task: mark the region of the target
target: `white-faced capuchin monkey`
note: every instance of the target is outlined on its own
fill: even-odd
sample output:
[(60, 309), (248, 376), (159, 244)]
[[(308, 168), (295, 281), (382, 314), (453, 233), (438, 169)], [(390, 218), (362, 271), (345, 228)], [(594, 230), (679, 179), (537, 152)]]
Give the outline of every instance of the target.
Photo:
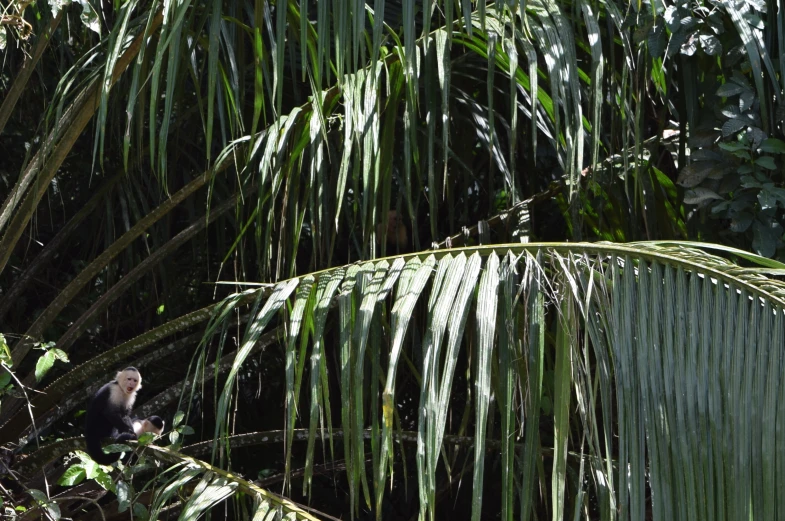
[[(408, 252), (408, 231), (400, 216), (398, 215), (396, 210), (389, 210), (386, 225), (386, 240), (387, 248), (386, 255), (392, 255), (401, 252)], [(377, 237), (380, 242), (385, 223), (380, 223), (377, 227)]]
[(129, 367), (117, 373), (115, 379), (101, 387), (92, 399), (88, 407), (86, 418), (86, 429), (85, 433), (88, 454), (97, 462), (104, 465), (108, 465), (120, 459), (119, 453), (109, 454), (103, 453), (101, 443), (102, 439), (111, 437), (118, 443), (138, 438), (130, 413), (141, 385), (142, 378), (138, 370), (133, 367)]
[(137, 419), (133, 420), (133, 426), (135, 434), (139, 436), (143, 433), (150, 432), (160, 436), (164, 430), (165, 422), (158, 416), (153, 415), (143, 420), (139, 420)]

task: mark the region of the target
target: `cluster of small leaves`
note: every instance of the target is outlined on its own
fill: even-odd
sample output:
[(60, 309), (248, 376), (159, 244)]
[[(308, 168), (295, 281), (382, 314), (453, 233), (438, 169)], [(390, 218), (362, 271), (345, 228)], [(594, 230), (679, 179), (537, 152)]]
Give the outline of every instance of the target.
[[(714, 213), (724, 213), (726, 218), (731, 218), (731, 230), (738, 233), (746, 232), (751, 227), (753, 234), (753, 248), (763, 256), (772, 257), (777, 249), (782, 247), (783, 228), (781, 224), (785, 207), (785, 189), (776, 185), (772, 179), (772, 174), (778, 167), (773, 156), (759, 155), (755, 157), (747, 150), (748, 143), (743, 142), (739, 144), (725, 144), (724, 148), (737, 157), (741, 157), (745, 160), (738, 168), (739, 186), (729, 201), (722, 201), (711, 207)], [(758, 151), (780, 155), (785, 153), (785, 143), (778, 139), (770, 138), (763, 141)]]
[(145, 520), (149, 518), (149, 513), (147, 507), (140, 502), (134, 501), (135, 492), (130, 482), (122, 481), (118, 481), (116, 488), (116, 492), (118, 503), (118, 513), (122, 513), (127, 511), (130, 509), (133, 513), (133, 518), (138, 519)]
[[(125, 466), (120, 463), (121, 473), (121, 479), (114, 481), (111, 475), (112, 467), (98, 464), (82, 451), (77, 451), (70, 457), (79, 461), (70, 466), (57, 482), (62, 486), (75, 486), (86, 480), (93, 480), (104, 489), (116, 494), (118, 502), (118, 512), (122, 513), (130, 509), (132, 510), (135, 518), (144, 519), (148, 518), (147, 508), (142, 504), (134, 501), (136, 495), (131, 480), (133, 475), (153, 467), (157, 463), (149, 462), (142, 456), (132, 465)], [(132, 449), (125, 445), (118, 444), (105, 447), (106, 452), (128, 452)], [(149, 432), (139, 438), (139, 445), (147, 445), (153, 441), (154, 435)]]
[[(19, 40), (27, 40), (30, 35), (34, 33), (34, 28), (25, 18), (42, 19), (41, 13), (34, 2), (17, 2), (15, 6), (13, 1), (6, 5), (0, 1), (0, 50), (4, 50), (8, 43), (9, 34), (7, 28), (11, 30), (15, 38)], [(66, 9), (72, 4), (76, 4), (81, 7), (79, 17), (83, 25), (100, 36), (101, 32), (100, 20), (97, 12), (89, 0), (49, 0), (48, 3), (53, 17), (57, 16), (60, 10)], [(32, 5), (33, 16), (25, 15), (26, 8)]]
[[(57, 483), (62, 486), (75, 486), (86, 480), (93, 480), (103, 488), (116, 494), (118, 505), (118, 512), (122, 513), (131, 510), (135, 519), (148, 519), (149, 513), (146, 506), (135, 500), (138, 495), (133, 486), (132, 481), (133, 476), (161, 465), (157, 460), (147, 458), (142, 454), (138, 454), (131, 464), (118, 463), (121, 472), (117, 481), (112, 478), (112, 467), (98, 464), (82, 451), (76, 451), (68, 457), (70, 461), (76, 460), (64, 473)], [(127, 453), (133, 450), (126, 444), (113, 444), (104, 447), (104, 451), (108, 453), (122, 452)], [(141, 446), (151, 445), (157, 436), (152, 433), (143, 433), (136, 442)], [(181, 425), (177, 431), (180, 435), (186, 431), (186, 426)]]
[(184, 412), (178, 411), (175, 415), (172, 422), (172, 429), (169, 434), (169, 440), (171, 444), (171, 448), (175, 450), (182, 446), (184, 436), (191, 435), (195, 433), (194, 429), (188, 425), (183, 423), (185, 416)]
[[(731, 235), (731, 241), (743, 248), (749, 248), (766, 257), (773, 257), (785, 247), (782, 224), (785, 218), (785, 185), (775, 177), (782, 164), (780, 157), (785, 151), (785, 143), (765, 130), (758, 91), (752, 83), (752, 68), (744, 46), (735, 31), (723, 31), (724, 24), (730, 21), (720, 2), (710, 2), (719, 8), (709, 10), (703, 7), (689, 9), (683, 1), (681, 6), (669, 6), (663, 17), (670, 36), (665, 53), (670, 58), (678, 47), (682, 54), (693, 56), (701, 49), (703, 57), (699, 67), (706, 78), (716, 78), (719, 84), (702, 94), (700, 116), (695, 129), (690, 130), (688, 163), (681, 168), (677, 183), (685, 188), (684, 203), (707, 210), (710, 217), (728, 223), (721, 233)], [(765, 26), (762, 16), (766, 9), (765, 1), (750, 1), (741, 14), (750, 31), (760, 37)], [(662, 46), (655, 27), (648, 39), (650, 53), (654, 54)]]
[(18, 505), (15, 507), (11, 505), (6, 505), (1, 496), (0, 498), (0, 513), (2, 513), (3, 519), (10, 520), (14, 520), (25, 513), (28, 509), (22, 505)]
[(715, 130), (696, 134), (691, 141), (690, 163), (681, 170), (678, 183), (688, 189), (683, 202), (707, 208), (711, 217), (728, 221), (728, 231), (733, 234), (743, 234), (744, 243), (751, 241), (751, 248), (762, 256), (772, 257), (784, 246), (782, 221), (785, 217), (785, 188), (774, 178), (782, 163), (781, 156), (785, 151), (785, 142), (768, 134), (762, 128), (757, 94), (744, 75), (738, 69), (731, 71), (729, 79), (716, 90), (717, 114)]
[(55, 361), (58, 360), (69, 364), (69, 359), (66, 353), (62, 350), (54, 347), (55, 343), (53, 342), (45, 342), (43, 343), (35, 343), (33, 347), (44, 351), (44, 354), (40, 356), (36, 364), (35, 374), (36, 380), (40, 382), (47, 373), (54, 365)]
[(765, 132), (761, 129), (761, 122), (759, 112), (759, 107), (754, 89), (739, 70), (734, 70), (728, 81), (719, 87), (715, 95), (727, 101), (720, 106), (720, 114), (723, 121), (721, 128), (723, 137), (727, 138), (735, 135), (741, 131), (746, 129), (753, 144), (759, 144), (767, 137)]
[(89, 0), (49, 0), (49, 3), (53, 16), (57, 16), (58, 12), (62, 9), (66, 9), (72, 4), (78, 4), (81, 8), (81, 12), (79, 16), (80, 20), (84, 25), (87, 28), (93, 31), (100, 36), (101, 34), (101, 26), (99, 17), (97, 12)]
[[(712, 56), (722, 55), (723, 47), (719, 37), (725, 30), (721, 11), (705, 6), (695, 6), (686, 1), (681, 1), (668, 6), (663, 13), (651, 13), (657, 16), (646, 17), (646, 21), (637, 28), (634, 34), (634, 39), (636, 43), (645, 41), (650, 55), (654, 58), (671, 58), (680, 53), (691, 57), (700, 49), (706, 54)], [(709, 2), (714, 5), (720, 2)]]
[(34, 500), (38, 507), (47, 513), (49, 519), (56, 521), (61, 518), (61, 512), (59, 507), (56, 502), (52, 501), (45, 493), (37, 489), (29, 489), (27, 492)]
[(69, 457), (69, 461), (77, 460), (77, 462), (72, 464), (63, 474), (58, 481), (58, 484), (64, 486), (74, 486), (79, 484), (86, 479), (93, 480), (106, 490), (115, 491), (115, 486), (110, 475), (111, 467), (98, 464), (93, 460), (83, 451), (76, 451), (73, 455)]

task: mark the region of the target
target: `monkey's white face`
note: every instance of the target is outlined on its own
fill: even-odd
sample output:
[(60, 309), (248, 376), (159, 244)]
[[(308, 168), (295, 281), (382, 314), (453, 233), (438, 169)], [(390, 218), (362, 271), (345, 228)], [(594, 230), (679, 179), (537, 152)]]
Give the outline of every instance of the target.
[(122, 373), (120, 378), (118, 382), (120, 386), (126, 394), (130, 394), (138, 390), (140, 386), (141, 381), (141, 377), (139, 373), (132, 371), (126, 371)]

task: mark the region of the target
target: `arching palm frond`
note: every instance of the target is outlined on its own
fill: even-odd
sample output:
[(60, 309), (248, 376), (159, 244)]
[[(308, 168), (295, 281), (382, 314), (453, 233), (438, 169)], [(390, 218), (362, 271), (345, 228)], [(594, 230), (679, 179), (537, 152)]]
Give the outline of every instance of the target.
[[(470, 429), (450, 434), (474, 433), (472, 519), (480, 519), (488, 444), (501, 448), (501, 493), (503, 519), (548, 511), (558, 520), (590, 508), (599, 510), (601, 519), (739, 519), (757, 511), (764, 519), (785, 507), (774, 486), (785, 467), (785, 457), (776, 450), (776, 432), (783, 427), (783, 320), (785, 285), (765, 274), (780, 275), (782, 267), (760, 258), (761, 268), (744, 268), (685, 243), (635, 243), (627, 244), (530, 244), (458, 249), (351, 266), (316, 274), (317, 298), (306, 289), (295, 296), (290, 330), (314, 347), (293, 350), (298, 338), (290, 338), (286, 366), (292, 368), (311, 355), (312, 386), (326, 377), (340, 382), (342, 412), (329, 419), (325, 394), (312, 387), (310, 414), (297, 392), (303, 369), (287, 369), (288, 439), (286, 457), (290, 459), (295, 407), (313, 435), (318, 423), (341, 421), (349, 481), (356, 510), (362, 498), (379, 513), (387, 476), (394, 466), (392, 433), (402, 430), (396, 393), (401, 370), (412, 373), (419, 384), (416, 456), (421, 515), (433, 520), (437, 506), (436, 481), (449, 415), (468, 414)], [(300, 281), (293, 279), (279, 284), (250, 325), (243, 345), (249, 345)], [(297, 326), (312, 322), (302, 311), (315, 309), (325, 310), (335, 302), (337, 344), (317, 328)], [(340, 374), (330, 374), (319, 362), (322, 349), (340, 350)], [(225, 384), (217, 414), (225, 418), (234, 385), (232, 372)], [(550, 499), (536, 495), (537, 467), (543, 460), (552, 480), (539, 483)], [(456, 384), (458, 366), (472, 375), (463, 382), (472, 392), (470, 400)], [(373, 472), (364, 465), (369, 442)], [(313, 465), (313, 443), (308, 443), (308, 465)], [(220, 435), (230, 434), (224, 422)], [(402, 356), (411, 363), (401, 369)]]

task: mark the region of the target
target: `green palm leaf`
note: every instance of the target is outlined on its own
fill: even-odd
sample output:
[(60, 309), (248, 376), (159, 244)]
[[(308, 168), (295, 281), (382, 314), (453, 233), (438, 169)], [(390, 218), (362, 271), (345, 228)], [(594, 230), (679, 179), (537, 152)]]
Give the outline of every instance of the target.
[[(772, 495), (778, 458), (765, 463), (763, 455), (775, 450), (769, 438), (777, 424), (751, 409), (750, 403), (774, 403), (782, 389), (782, 285), (688, 246), (639, 243), (630, 245), (542, 244), (469, 248), (443, 255), (431, 283), (422, 359), (417, 459), (422, 516), (433, 517), (436, 504), (435, 479), (442, 447), (456, 364), (460, 357), (470, 296), (477, 290), (477, 354), (474, 469), (473, 516), (481, 513), (488, 423), (497, 421), (489, 405), (492, 394), (499, 403), (502, 443), (502, 504), (508, 519), (518, 497), (523, 517), (528, 517), (534, 499), (530, 489), (543, 434), (537, 427), (544, 362), (555, 360), (552, 397), (554, 420), (551, 506), (554, 516), (561, 519), (580, 509), (586, 493), (597, 497), (607, 517), (617, 508), (620, 518), (633, 519), (645, 515), (648, 486), (652, 491), (652, 511), (656, 519), (733, 517), (733, 512), (776, 512), (776, 494)], [(432, 260), (423, 263), (415, 256), (404, 266), (401, 260), (354, 267), (344, 276), (341, 304), (341, 329), (346, 332), (342, 349), (344, 406), (342, 416), (350, 436), (345, 439), (350, 483), (365, 493), (365, 427), (375, 421), (364, 413), (369, 402), (358, 388), (367, 388), (363, 368), (373, 351), (366, 349), (376, 307), (385, 305), (384, 295), (398, 285), (393, 313), (391, 354), (383, 402), (381, 438), (374, 470), (375, 503), (378, 507), (391, 455), (395, 375), (407, 325), (433, 269)], [(581, 475), (584, 463), (597, 475), (592, 484), (573, 496), (566, 494), (572, 468)], [(541, 310), (557, 307), (555, 344), (549, 342), (542, 329), (553, 327)], [(585, 428), (586, 449), (576, 461), (571, 430)], [(572, 423), (570, 394), (576, 393), (582, 426)], [(518, 385), (528, 392), (522, 409), (514, 406)], [(749, 486), (733, 486), (729, 478), (746, 475)], [(720, 439), (730, 419), (736, 435)], [(335, 288), (340, 272), (323, 273)], [(582, 346), (575, 332), (586, 326), (586, 343)], [(521, 452), (510, 442), (518, 435), (524, 438)], [(760, 380), (754, 377), (756, 367), (767, 367)], [(618, 436), (618, 455), (609, 436), (611, 432)], [(481, 257), (488, 257), (479, 282)], [(501, 265), (496, 252), (506, 254)]]

